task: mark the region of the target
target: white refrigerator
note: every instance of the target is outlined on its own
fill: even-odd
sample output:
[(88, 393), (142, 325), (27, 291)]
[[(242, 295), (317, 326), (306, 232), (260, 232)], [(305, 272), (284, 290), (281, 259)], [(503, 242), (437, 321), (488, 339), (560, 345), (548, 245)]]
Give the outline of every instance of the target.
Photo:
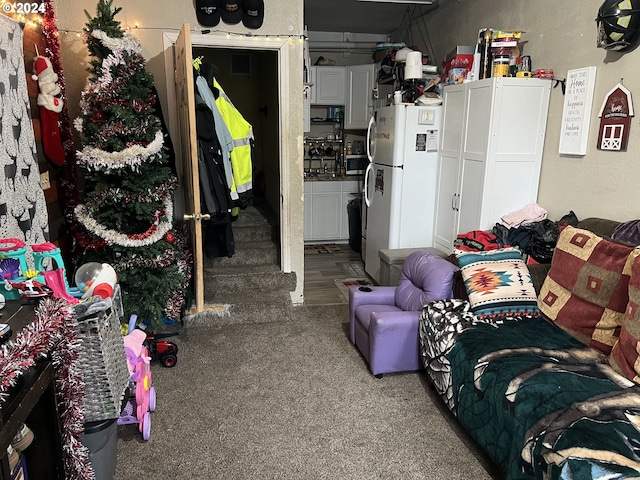
[(377, 283), (380, 279), (380, 262), (378, 254), (380, 249), (395, 249), (433, 246), (438, 166), (438, 153), (442, 120), (442, 106), (417, 106), (413, 104), (398, 104), (377, 109), (369, 124), (367, 135), (367, 154), (370, 162), (365, 173), (364, 190), (366, 208), (366, 239), (364, 256), (365, 270)]

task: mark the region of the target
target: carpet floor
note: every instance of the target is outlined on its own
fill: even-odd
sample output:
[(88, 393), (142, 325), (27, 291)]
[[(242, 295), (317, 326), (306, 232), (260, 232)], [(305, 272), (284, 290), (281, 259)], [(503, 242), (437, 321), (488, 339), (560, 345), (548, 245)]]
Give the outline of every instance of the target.
[(157, 409), (151, 415), (151, 439), (145, 443), (135, 425), (118, 426), (118, 462), (115, 480), (166, 479), (416, 479), (495, 479), (485, 458), (469, 443), (428, 385), (424, 373), (393, 374), (377, 379), (371, 375), (362, 357), (350, 342), (347, 305), (297, 307), (294, 321), (218, 326), (189, 326), (174, 340), (179, 346), (178, 363), (173, 369), (152, 364), (153, 382), (157, 392)]

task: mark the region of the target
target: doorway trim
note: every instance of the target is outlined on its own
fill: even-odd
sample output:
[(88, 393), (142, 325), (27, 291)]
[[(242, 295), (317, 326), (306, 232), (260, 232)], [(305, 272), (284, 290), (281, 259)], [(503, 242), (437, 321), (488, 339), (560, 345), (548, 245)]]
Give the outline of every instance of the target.
[[(290, 131), (287, 123), (284, 119), (290, 118), (290, 104), (288, 100), (291, 96), (288, 79), (289, 75), (289, 39), (257, 37), (251, 36), (209, 34), (193, 33), (191, 37), (192, 47), (208, 47), (224, 49), (235, 49), (269, 51), (276, 51), (278, 60), (278, 73), (279, 105), (278, 109), (279, 137), (278, 142), (280, 178), (279, 191), (280, 202), (279, 209), (280, 251), (281, 262), (280, 267), (283, 272), (290, 273), (292, 269), (290, 237), (291, 233), (290, 205), (289, 192), (283, 186), (288, 185), (291, 177), (290, 162), (282, 160), (290, 158)], [(179, 34), (178, 32), (163, 32), (163, 49), (164, 57), (168, 120), (168, 129), (172, 137), (177, 159), (181, 159), (180, 142), (176, 141), (179, 135), (175, 89), (175, 53), (174, 46)]]

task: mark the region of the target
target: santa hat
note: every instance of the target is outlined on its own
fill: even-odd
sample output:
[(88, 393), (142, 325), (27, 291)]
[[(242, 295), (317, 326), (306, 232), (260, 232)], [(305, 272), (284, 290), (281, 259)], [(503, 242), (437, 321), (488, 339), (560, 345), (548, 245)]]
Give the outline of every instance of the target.
[(41, 56), (37, 56), (34, 62), (32, 79), (35, 81), (38, 81), (39, 77), (45, 74), (51, 74), (56, 75), (56, 79), (52, 81), (57, 81), (57, 76), (53, 70), (52, 64), (48, 58)]

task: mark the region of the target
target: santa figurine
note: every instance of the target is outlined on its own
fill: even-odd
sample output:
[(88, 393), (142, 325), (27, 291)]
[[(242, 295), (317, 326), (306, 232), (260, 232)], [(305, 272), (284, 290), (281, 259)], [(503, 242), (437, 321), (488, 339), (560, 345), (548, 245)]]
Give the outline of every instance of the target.
[(65, 159), (65, 152), (62, 143), (60, 132), (59, 119), (59, 115), (63, 107), (63, 102), (59, 95), (61, 92), (60, 86), (56, 83), (58, 80), (58, 76), (54, 71), (50, 60), (46, 57), (38, 55), (34, 62), (32, 79), (38, 82), (39, 89), (39, 93), (37, 97), (37, 104), (39, 105), (42, 141), (46, 158), (54, 164), (58, 166), (63, 166)]

